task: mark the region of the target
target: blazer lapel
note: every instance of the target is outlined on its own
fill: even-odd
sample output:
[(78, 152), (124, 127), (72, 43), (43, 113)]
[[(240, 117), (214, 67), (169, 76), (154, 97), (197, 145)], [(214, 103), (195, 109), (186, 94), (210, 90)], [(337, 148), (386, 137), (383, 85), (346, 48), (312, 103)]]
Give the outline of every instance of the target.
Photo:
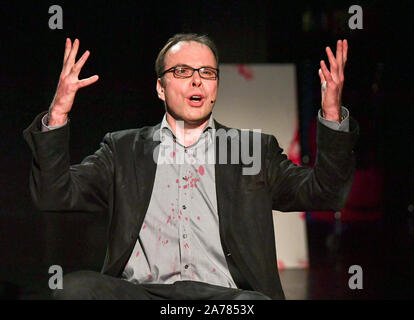
[(231, 140), (236, 139), (238, 144), (240, 136), (227, 136), (227, 159), (226, 163), (220, 163), (219, 135), (217, 133), (218, 130), (223, 130), (227, 133), (230, 128), (225, 127), (215, 121), (216, 134), (215, 145), (216, 156), (215, 171), (216, 193), (218, 210), (220, 234), (222, 244), (229, 270), (237, 286), (244, 289), (252, 289), (250, 283), (254, 283), (254, 279), (250, 273), (246, 264), (241, 255), (241, 249), (238, 245), (241, 241), (240, 237), (243, 237), (243, 235), (235, 233), (231, 226), (240, 222), (237, 216), (243, 212), (234, 212), (236, 207), (235, 204), (242, 201), (240, 192), (242, 167), (240, 156), (238, 164), (231, 164)]

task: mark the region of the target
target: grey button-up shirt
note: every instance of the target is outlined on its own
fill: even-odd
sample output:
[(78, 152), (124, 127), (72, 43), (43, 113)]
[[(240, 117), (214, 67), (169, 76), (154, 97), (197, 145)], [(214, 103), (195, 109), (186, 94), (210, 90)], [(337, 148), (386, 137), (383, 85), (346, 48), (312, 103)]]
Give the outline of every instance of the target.
[(162, 283), (167, 284), (182, 280), (193, 280), (228, 287), (237, 288), (229, 271), (220, 240), (215, 181), (215, 168), (214, 163), (208, 161), (208, 153), (214, 150), (213, 130), (214, 122), (211, 116), (205, 129), (196, 142), (190, 146), (185, 147), (178, 142), (164, 116), (161, 126), (161, 141), (153, 190), (148, 210), (136, 244), (122, 276), (126, 280), (138, 283)]

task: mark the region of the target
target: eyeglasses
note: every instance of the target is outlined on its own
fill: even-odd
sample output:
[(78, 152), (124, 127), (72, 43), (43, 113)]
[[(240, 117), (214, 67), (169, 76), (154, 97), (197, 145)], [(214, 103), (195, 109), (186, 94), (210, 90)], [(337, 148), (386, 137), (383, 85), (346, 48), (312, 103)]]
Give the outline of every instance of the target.
[(174, 77), (177, 78), (188, 78), (192, 77), (195, 71), (199, 71), (198, 72), (201, 78), (205, 79), (212, 80), (218, 79), (219, 75), (219, 69), (212, 68), (210, 67), (204, 67), (196, 69), (188, 66), (175, 66), (171, 68), (170, 68), (162, 73), (160, 77), (164, 76), (165, 74), (169, 72), (173, 72)]

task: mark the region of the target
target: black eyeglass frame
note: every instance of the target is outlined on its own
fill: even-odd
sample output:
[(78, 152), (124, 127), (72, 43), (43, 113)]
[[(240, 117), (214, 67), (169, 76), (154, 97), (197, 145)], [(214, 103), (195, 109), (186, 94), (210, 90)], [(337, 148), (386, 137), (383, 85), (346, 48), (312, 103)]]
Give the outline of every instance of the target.
[[(190, 78), (193, 76), (195, 71), (197, 71), (198, 72), (200, 77), (207, 80), (215, 80), (219, 79), (219, 69), (217, 68), (208, 67), (194, 68), (191, 67), (186, 65), (176, 65), (178, 66), (174, 66), (166, 70), (159, 76), (160, 78), (164, 76), (165, 74), (169, 72), (173, 72), (174, 77), (177, 78), (183, 79)], [(202, 76), (200, 72), (201, 69), (208, 69), (216, 71), (217, 74), (215, 78), (207, 78)], [(181, 76), (176, 74), (175, 71), (178, 68), (187, 68), (192, 69), (192, 74), (189, 76)]]

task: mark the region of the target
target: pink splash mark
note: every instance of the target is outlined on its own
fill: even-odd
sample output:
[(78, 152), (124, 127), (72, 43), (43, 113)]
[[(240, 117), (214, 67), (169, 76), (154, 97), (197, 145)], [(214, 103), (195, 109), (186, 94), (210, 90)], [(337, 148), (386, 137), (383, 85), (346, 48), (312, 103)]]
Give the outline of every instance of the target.
[(188, 185), (184, 185), (184, 187), (182, 188), (187, 189)]
[(202, 176), (204, 175), (205, 171), (204, 172), (204, 167), (200, 165), (198, 169), (198, 173)]
[(164, 245), (168, 244), (168, 240), (164, 240), (166, 241), (162, 241), (163, 246)]
[(298, 264), (302, 267), (304, 268), (308, 268), (309, 266), (309, 262), (304, 260), (298, 260)]
[(285, 268), (285, 263), (284, 265), (283, 261), (279, 260), (277, 261), (278, 269), (280, 270), (284, 270)]
[(174, 210), (176, 209), (172, 208), (172, 212), (176, 211)]
[(146, 228), (146, 224), (145, 226), (144, 224), (142, 229), (144, 230)]
[(171, 219), (171, 215), (169, 216), (168, 217), (166, 224), (168, 224)]
[(151, 280), (152, 279), (152, 275), (148, 275), (148, 279)]
[(175, 156), (175, 152), (171, 152), (170, 155), (171, 158), (174, 158)]
[(176, 183), (179, 183), (179, 181), (180, 180), (176, 179)]
[(306, 216), (304, 212), (301, 212), (300, 214), (300, 218), (303, 219), (305, 219)]
[(241, 64), (237, 66), (237, 70), (239, 74), (243, 76), (246, 80), (250, 80), (254, 78), (254, 76), (253, 72), (249, 67), (244, 64)]
[(295, 164), (298, 165), (300, 165), (301, 160), (300, 147), (300, 141), (298, 125), (296, 125), (296, 127), (293, 139), (292, 140), (290, 143), (287, 153), (288, 158)]
[(139, 255), (139, 251), (137, 251), (136, 256), (137, 258)]
[(188, 221), (188, 217), (185, 217), (185, 220)]
[(197, 220), (200, 220), (200, 216), (197, 216)]
[(216, 272), (216, 269), (214, 268), (213, 267), (212, 272)]
[(189, 246), (186, 242), (184, 245), (185, 248), (189, 248)]
[(168, 188), (170, 188), (170, 185), (168, 185)]

